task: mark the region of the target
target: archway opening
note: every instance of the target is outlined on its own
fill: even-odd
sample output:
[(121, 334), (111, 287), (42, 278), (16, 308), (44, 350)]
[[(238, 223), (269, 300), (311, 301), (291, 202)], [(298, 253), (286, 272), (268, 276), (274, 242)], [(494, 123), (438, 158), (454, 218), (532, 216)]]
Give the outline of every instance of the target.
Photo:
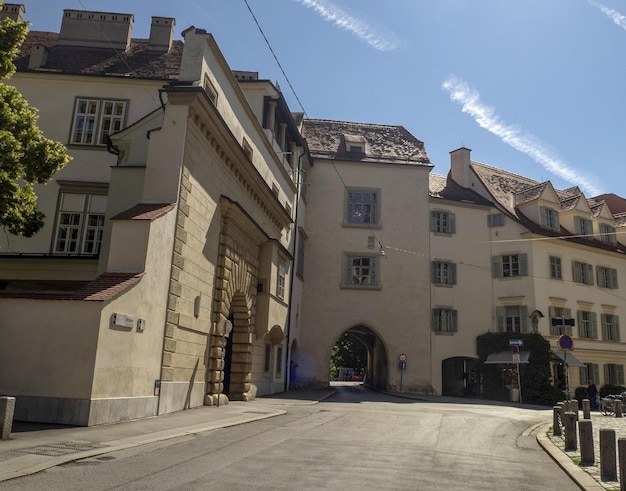
[(330, 380), (362, 382), (381, 389), (387, 389), (388, 377), (388, 361), (386, 348), (376, 333), (366, 326), (358, 325), (347, 330), (338, 338), (332, 349), (329, 368)]
[(480, 387), (479, 360), (475, 358), (465, 357), (454, 357), (442, 360), (442, 395), (461, 397), (476, 397), (480, 396)]

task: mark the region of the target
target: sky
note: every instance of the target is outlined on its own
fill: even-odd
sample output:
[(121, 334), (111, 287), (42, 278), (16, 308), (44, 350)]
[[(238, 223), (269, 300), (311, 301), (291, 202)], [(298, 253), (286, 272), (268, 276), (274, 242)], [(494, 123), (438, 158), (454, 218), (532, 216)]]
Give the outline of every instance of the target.
[(461, 147), (471, 148), (472, 159), (540, 182), (549, 181), (559, 190), (578, 185), (588, 198), (608, 192), (626, 197), (626, 0), (177, 0), (125, 1), (116, 0), (23, 0), (32, 30), (59, 32), (64, 8), (134, 14), (133, 37), (148, 38), (152, 15), (176, 18), (175, 37), (192, 25), (212, 33), (232, 69), (253, 71), (278, 84), (292, 111), (303, 111), (311, 118), (403, 126), (425, 144), (436, 174), (449, 172), (449, 152)]

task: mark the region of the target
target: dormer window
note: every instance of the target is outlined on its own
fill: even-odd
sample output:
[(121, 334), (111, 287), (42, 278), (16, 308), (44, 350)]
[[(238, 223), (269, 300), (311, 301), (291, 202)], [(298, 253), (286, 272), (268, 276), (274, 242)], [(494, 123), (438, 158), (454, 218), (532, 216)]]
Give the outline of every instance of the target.
[(544, 227), (555, 230), (560, 230), (559, 217), (557, 210), (544, 206), (540, 206), (540, 224)]
[(593, 226), (591, 220), (580, 216), (575, 216), (574, 218), (575, 230), (575, 234), (583, 236), (589, 236), (593, 235)]
[(616, 244), (616, 236), (615, 229), (613, 226), (603, 223), (599, 223), (600, 236), (600, 240), (605, 243)]
[(365, 154), (366, 152), (366, 141), (364, 137), (360, 135), (343, 134), (344, 139), (346, 152), (350, 153)]
[(364, 153), (363, 147), (360, 145), (354, 145), (354, 144), (349, 146), (348, 151), (351, 153)]

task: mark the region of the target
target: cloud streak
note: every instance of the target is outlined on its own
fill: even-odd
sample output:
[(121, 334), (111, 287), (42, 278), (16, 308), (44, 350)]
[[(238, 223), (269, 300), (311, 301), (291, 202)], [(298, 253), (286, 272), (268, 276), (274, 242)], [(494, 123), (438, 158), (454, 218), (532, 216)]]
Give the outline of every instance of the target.
[(515, 149), (529, 156), (536, 162), (553, 174), (566, 181), (581, 188), (589, 196), (601, 195), (601, 190), (593, 180), (576, 170), (571, 168), (550, 152), (546, 145), (533, 135), (523, 131), (518, 126), (507, 124), (501, 120), (493, 108), (481, 102), (479, 93), (468, 86), (466, 82), (452, 75), (442, 84), (442, 88), (448, 92), (451, 100), (462, 106), (462, 112), (466, 113), (473, 117), (479, 126), (487, 130)]
[(598, 8), (599, 9), (616, 24), (623, 29), (626, 30), (626, 16), (622, 14), (618, 11), (614, 9), (610, 8), (603, 4), (594, 0), (588, 0), (589, 4)]
[(336, 26), (351, 33), (378, 51), (391, 51), (397, 48), (400, 43), (397, 36), (393, 33), (389, 32), (384, 32), (360, 19), (356, 18), (327, 0), (293, 0), (314, 11), (327, 21), (332, 23)]

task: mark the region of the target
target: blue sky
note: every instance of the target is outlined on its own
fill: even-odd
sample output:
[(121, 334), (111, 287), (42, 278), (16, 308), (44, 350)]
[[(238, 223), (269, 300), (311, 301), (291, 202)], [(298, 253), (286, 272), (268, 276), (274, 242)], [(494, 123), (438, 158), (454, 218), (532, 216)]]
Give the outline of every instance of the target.
[[(135, 2), (112, 0), (23, 0), (32, 30), (59, 31), (64, 8), (135, 14), (133, 37), (147, 37), (152, 15), (176, 17), (176, 37), (191, 24), (213, 33), (232, 69), (258, 71), (261, 78), (277, 81), (294, 112), (304, 110), (308, 117), (403, 126), (425, 143), (436, 173), (445, 174), (449, 171), (449, 152), (462, 146), (472, 149), (472, 159), (540, 181), (550, 180), (557, 189), (579, 185), (588, 197), (610, 192), (626, 197), (626, 64), (626, 0), (246, 0), (194, 0)], [(297, 100), (248, 10), (250, 6), (296, 93)]]

